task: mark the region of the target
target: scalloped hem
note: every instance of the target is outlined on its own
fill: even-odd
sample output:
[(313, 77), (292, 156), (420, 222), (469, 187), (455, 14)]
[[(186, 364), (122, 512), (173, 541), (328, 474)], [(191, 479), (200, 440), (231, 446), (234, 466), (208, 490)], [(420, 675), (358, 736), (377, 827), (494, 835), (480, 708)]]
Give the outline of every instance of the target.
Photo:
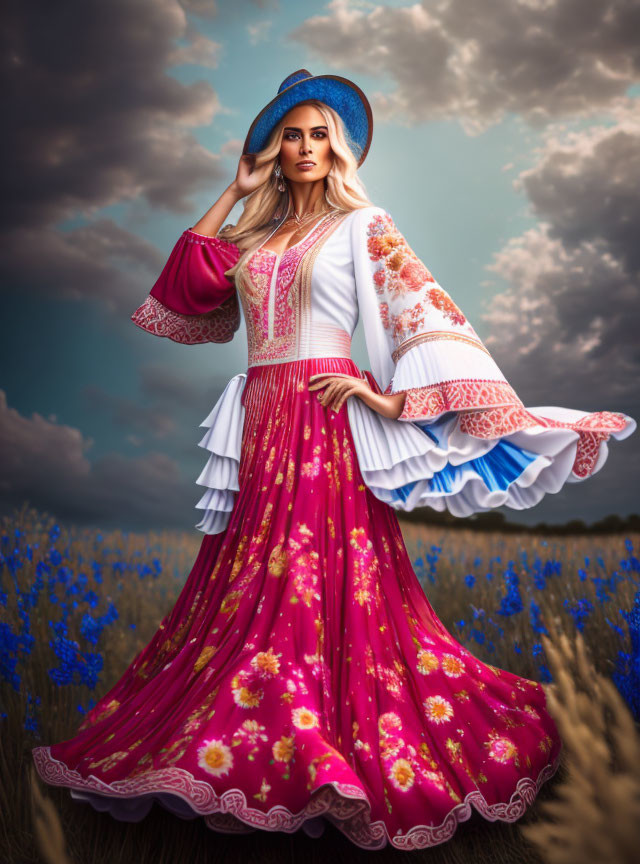
[[(186, 819), (202, 816), (208, 828), (223, 833), (247, 833), (258, 830), (292, 833), (302, 828), (311, 836), (319, 836), (319, 818), (329, 819), (354, 845), (367, 850), (382, 849), (388, 844), (397, 849), (409, 851), (435, 846), (447, 841), (454, 835), (459, 823), (470, 819), (473, 808), (488, 821), (516, 822), (533, 803), (542, 785), (556, 773), (560, 765), (562, 751), (540, 771), (536, 780), (527, 776), (520, 779), (508, 802), (489, 804), (478, 788), (469, 792), (462, 801), (451, 809), (439, 825), (415, 825), (404, 834), (398, 833), (391, 837), (384, 821), (370, 822), (371, 804), (365, 792), (356, 786), (328, 780), (311, 793), (311, 798), (303, 809), (295, 813), (280, 805), (275, 805), (266, 812), (248, 806), (245, 793), (240, 789), (229, 789), (219, 797), (208, 783), (195, 779), (190, 772), (176, 767), (148, 772), (135, 778), (107, 784), (92, 775), (86, 778), (53, 757), (49, 745), (32, 749), (34, 764), (42, 780), (48, 784), (69, 788), (74, 799), (86, 801), (102, 812), (108, 812), (121, 821), (140, 821), (146, 816), (155, 800), (174, 814)], [(118, 805), (126, 800), (130, 808), (120, 808), (121, 817), (117, 817)]]

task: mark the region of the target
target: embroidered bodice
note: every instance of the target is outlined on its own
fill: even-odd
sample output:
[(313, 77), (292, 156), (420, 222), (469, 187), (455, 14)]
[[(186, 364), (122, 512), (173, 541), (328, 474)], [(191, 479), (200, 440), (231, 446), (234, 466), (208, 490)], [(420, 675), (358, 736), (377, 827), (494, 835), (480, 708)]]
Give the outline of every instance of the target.
[(351, 338), (358, 319), (353, 270), (351, 280), (331, 279), (327, 270), (340, 259), (344, 265), (345, 253), (339, 254), (345, 239), (336, 231), (352, 214), (331, 212), (317, 223), (303, 238), (280, 254), (264, 248), (274, 230), (257, 250), (244, 255), (235, 271), (235, 280), (247, 327), (249, 366), (283, 362), (312, 357), (331, 356), (350, 357)]

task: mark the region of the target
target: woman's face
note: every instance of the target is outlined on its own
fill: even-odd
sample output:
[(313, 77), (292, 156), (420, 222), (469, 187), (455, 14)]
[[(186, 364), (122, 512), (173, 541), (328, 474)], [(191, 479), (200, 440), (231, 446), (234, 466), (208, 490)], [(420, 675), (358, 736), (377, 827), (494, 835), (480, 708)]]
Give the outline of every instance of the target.
[[(295, 106), (285, 117), (279, 157), (283, 173), (287, 179), (296, 182), (307, 182), (316, 181), (328, 174), (333, 162), (333, 152), (330, 146), (327, 127), (324, 118), (315, 106), (306, 104)], [(299, 165), (305, 161), (315, 163), (307, 167)]]

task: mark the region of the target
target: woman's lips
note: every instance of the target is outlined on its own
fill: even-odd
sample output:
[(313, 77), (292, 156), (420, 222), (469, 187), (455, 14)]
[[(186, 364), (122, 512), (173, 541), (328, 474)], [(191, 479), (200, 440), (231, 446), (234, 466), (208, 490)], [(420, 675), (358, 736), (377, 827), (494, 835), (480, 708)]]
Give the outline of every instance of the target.
[(295, 166), (300, 170), (309, 170), (315, 167), (315, 163), (299, 163)]

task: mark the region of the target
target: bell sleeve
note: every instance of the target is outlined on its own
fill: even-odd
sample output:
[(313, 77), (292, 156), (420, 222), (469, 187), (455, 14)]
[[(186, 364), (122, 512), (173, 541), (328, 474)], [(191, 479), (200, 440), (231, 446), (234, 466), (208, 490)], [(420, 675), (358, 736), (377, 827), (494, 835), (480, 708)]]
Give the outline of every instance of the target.
[(175, 245), (159, 277), (144, 302), (136, 310), (130, 318), (135, 324), (153, 335), (169, 338), (182, 344), (199, 344), (207, 342), (229, 342), (240, 326), (240, 308), (234, 280), (225, 275), (238, 261), (241, 253), (235, 244), (220, 237), (199, 234), (187, 228)]
[(375, 494), (397, 509), (407, 510), (426, 505), (462, 516), (504, 505), (520, 510), (534, 506), (546, 493), (559, 491), (565, 483), (582, 481), (601, 468), (607, 457), (607, 439), (624, 439), (636, 429), (636, 421), (624, 413), (608, 411), (588, 412), (553, 406), (526, 408), (459, 306), (410, 247), (387, 211), (379, 207), (366, 207), (353, 220), (352, 246), (356, 294), (372, 372), (373, 389), (384, 394), (406, 393), (402, 412), (396, 420), (382, 417), (356, 398), (348, 400), (350, 419), (363, 477)]

